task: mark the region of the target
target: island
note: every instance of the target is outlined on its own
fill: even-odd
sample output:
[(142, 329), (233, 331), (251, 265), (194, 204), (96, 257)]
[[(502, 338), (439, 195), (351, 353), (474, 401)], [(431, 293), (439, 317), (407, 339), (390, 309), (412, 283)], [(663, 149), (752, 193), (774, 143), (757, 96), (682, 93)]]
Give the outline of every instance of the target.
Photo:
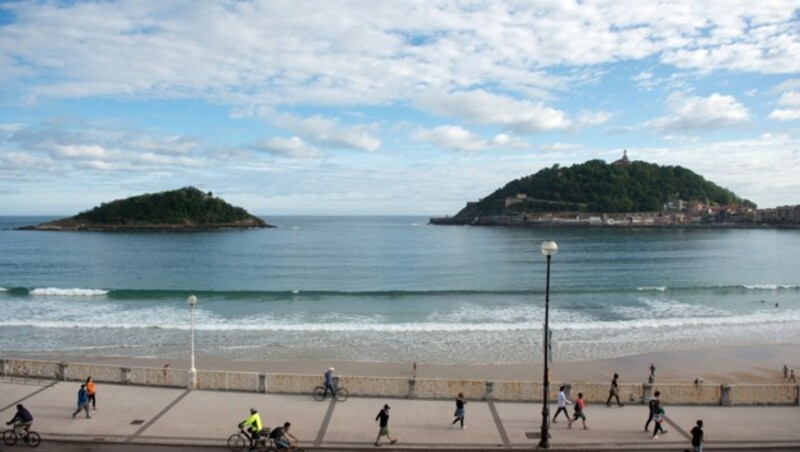
[(178, 231), (212, 230), (217, 229), (244, 229), (273, 227), (261, 219), (248, 213), (245, 209), (231, 205), (221, 199), (214, 197), (211, 192), (204, 192), (194, 187), (186, 187), (176, 190), (141, 195), (102, 204), (92, 209), (71, 217), (20, 228), (22, 230), (51, 231), (137, 231), (141, 230)]
[(758, 209), (755, 204), (681, 166), (664, 166), (642, 161), (630, 161), (626, 150), (621, 158), (611, 163), (600, 160), (593, 160), (567, 167), (556, 165), (541, 170), (534, 174), (512, 181), (476, 202), (468, 202), (464, 208), (453, 216), (431, 218), (430, 223), (435, 225), (534, 226), (669, 227), (783, 227), (796, 228), (800, 220), (800, 206), (785, 206), (772, 209)]

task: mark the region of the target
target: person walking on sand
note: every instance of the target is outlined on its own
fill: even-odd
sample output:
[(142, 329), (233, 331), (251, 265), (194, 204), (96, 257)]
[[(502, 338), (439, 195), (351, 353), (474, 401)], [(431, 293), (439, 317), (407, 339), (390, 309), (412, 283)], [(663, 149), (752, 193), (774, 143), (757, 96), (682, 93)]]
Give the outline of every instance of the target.
[(792, 382), (796, 383), (798, 381), (796, 381), (794, 369), (791, 369), (789, 376), (788, 382)]
[(89, 405), (88, 396), (85, 384), (82, 384), (78, 392), (77, 397), (77, 407), (76, 411), (72, 414), (73, 420), (81, 410), (85, 410), (86, 418), (91, 418), (89, 411)]
[(380, 427), (378, 435), (374, 444), (376, 446), (381, 446), (380, 439), (382, 436), (386, 436), (389, 440), (391, 444), (395, 444), (398, 440), (392, 438), (389, 433), (388, 425), (390, 405), (385, 404), (382, 410), (378, 414), (375, 419), (377, 422), (379, 419), (379, 427)]
[(467, 402), (465, 398), (463, 393), (459, 393), (455, 400), (456, 405), (456, 409), (454, 414), (455, 418), (452, 423), (453, 427), (459, 420), (460, 422), (461, 429), (465, 429), (464, 422), (465, 411), (465, 407), (464, 407)]
[(582, 393), (578, 393), (578, 397), (574, 404), (575, 405), (574, 410), (573, 418), (568, 422), (568, 428), (571, 429), (572, 425), (575, 421), (580, 418), (582, 420), (583, 428), (588, 429), (586, 423), (586, 419), (584, 411), (586, 406)]
[(566, 408), (566, 404), (572, 404), (572, 402), (568, 400), (565, 394), (565, 386), (562, 385), (559, 389), (559, 392), (557, 398), (557, 405), (558, 409), (553, 418), (552, 422), (557, 423), (556, 419), (559, 414), (563, 412), (569, 423), (570, 418)]
[(653, 419), (655, 423), (654, 432), (652, 439), (658, 439), (658, 433), (666, 434), (668, 432), (662, 428), (662, 424), (665, 419), (665, 411), (659, 399), (655, 405), (655, 409)]
[(617, 381), (619, 376), (616, 372), (613, 377), (609, 391), (609, 396), (607, 400), (607, 406), (611, 407), (611, 399), (616, 398), (617, 403), (620, 408), (624, 406), (620, 401), (618, 393), (619, 393), (618, 383)]
[(693, 448), (693, 452), (702, 452), (704, 439), (703, 424), (703, 420), (697, 420), (696, 425), (690, 432), (691, 436), (692, 436), (691, 441)]
[(788, 379), (788, 370), (789, 370), (787, 365), (785, 364), (784, 363), (783, 370), (783, 379), (786, 380)]
[(648, 402), (649, 411), (649, 415), (644, 428), (644, 432), (649, 432), (649, 426), (654, 417), (656, 404), (659, 402), (660, 392), (656, 390), (654, 394)]
[(87, 379), (85, 384), (88, 398), (92, 405), (92, 410), (97, 410), (96, 405), (96, 393), (95, 382), (90, 375)]
[(650, 368), (650, 377), (654, 379), (655, 377), (655, 375), (654, 374), (656, 369), (653, 363), (651, 363)]

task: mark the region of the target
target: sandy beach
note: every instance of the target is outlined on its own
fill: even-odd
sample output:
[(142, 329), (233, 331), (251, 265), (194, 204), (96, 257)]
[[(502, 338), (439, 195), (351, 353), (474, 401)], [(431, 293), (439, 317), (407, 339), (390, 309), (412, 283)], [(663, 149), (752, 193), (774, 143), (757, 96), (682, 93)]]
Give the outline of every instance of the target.
[[(620, 374), (622, 382), (646, 382), (651, 362), (656, 366), (656, 382), (689, 383), (698, 377), (708, 383), (778, 383), (783, 382), (781, 368), (785, 363), (791, 368), (800, 369), (800, 360), (796, 346), (756, 346), (736, 348), (718, 348), (650, 353), (605, 359), (560, 363), (556, 361), (551, 367), (554, 381), (607, 381), (615, 372)], [(345, 375), (400, 377), (412, 377), (413, 363), (303, 360), (257, 361), (237, 360), (203, 359), (199, 350), (196, 365), (199, 370), (233, 370), (272, 373), (321, 374), (330, 366), (335, 367), (338, 374)], [(417, 378), (436, 378), (498, 380), (525, 380), (542, 381), (542, 362), (508, 364), (459, 364), (453, 365), (417, 363)], [(6, 359), (12, 357), (69, 362), (86, 362), (102, 364), (161, 368), (168, 363), (173, 369), (188, 368), (188, 360), (158, 358), (48, 355), (25, 355), (5, 354)]]

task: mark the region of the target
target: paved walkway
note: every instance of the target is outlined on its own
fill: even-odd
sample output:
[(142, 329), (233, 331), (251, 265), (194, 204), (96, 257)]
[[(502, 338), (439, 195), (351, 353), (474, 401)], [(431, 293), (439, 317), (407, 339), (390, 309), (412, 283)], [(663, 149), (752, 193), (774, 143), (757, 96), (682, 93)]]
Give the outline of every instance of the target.
[[(73, 420), (78, 382), (62, 382), (39, 385), (0, 381), (0, 419), (6, 421), (13, 417), (16, 403), (23, 403), (35, 416), (34, 428), (47, 440), (68, 440), (116, 443), (222, 445), (253, 406), (258, 409), (266, 426), (275, 426), (286, 421), (292, 422), (292, 430), (304, 447), (337, 448), (372, 448), (378, 428), (374, 418), (385, 402), (391, 406), (390, 433), (400, 441), (393, 448), (498, 448), (531, 449), (539, 442), (528, 433), (540, 431), (541, 404), (472, 401), (466, 406), (466, 430), (450, 427), (455, 404), (451, 401), (367, 398), (353, 397), (343, 403), (315, 401), (310, 395), (284, 395), (203, 391), (103, 384), (98, 385), (98, 410), (87, 420), (83, 411)], [(642, 431), (648, 408), (640, 405), (608, 408), (604, 405), (589, 405), (586, 412), (589, 431), (576, 424), (569, 431), (564, 420), (551, 426), (551, 447), (622, 450), (647, 448), (681, 450), (689, 445), (689, 431), (697, 419), (704, 419), (708, 448), (800, 447), (800, 407), (706, 407), (672, 406), (665, 400), (670, 432), (655, 440)]]

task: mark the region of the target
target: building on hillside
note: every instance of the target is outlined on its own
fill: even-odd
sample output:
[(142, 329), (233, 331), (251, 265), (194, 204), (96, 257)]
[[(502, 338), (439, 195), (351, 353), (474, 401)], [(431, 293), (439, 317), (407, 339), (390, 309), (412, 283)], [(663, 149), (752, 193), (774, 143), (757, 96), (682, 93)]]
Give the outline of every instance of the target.
[(627, 151), (628, 150), (624, 149), (622, 158), (613, 162), (612, 161), (612, 166), (625, 167), (629, 166), (631, 162), (630, 161), (627, 156)]

